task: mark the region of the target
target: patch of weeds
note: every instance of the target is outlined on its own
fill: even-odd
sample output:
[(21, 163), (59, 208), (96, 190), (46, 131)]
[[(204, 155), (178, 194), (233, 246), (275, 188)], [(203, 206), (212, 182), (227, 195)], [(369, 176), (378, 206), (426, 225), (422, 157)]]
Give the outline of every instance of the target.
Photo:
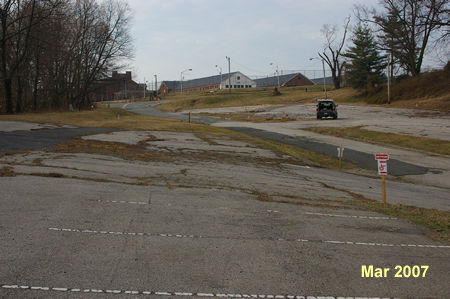
[(18, 174), (15, 173), (13, 168), (9, 166), (5, 166), (1, 168), (0, 169), (0, 177), (14, 177)]
[(218, 143), (213, 140), (210, 135), (208, 136), (209, 135), (202, 133), (198, 132), (193, 134), (198, 138), (202, 140), (210, 145), (218, 145)]
[(284, 197), (291, 198), (294, 200), (281, 199), (277, 199), (264, 192), (257, 190), (241, 190), (251, 194), (255, 196), (257, 200), (267, 202), (279, 203), (296, 205), (313, 207), (317, 207), (333, 209), (349, 209), (345, 206), (340, 206), (323, 203), (312, 203), (298, 200), (302, 200), (314, 201), (317, 199), (310, 199), (304, 198), (297, 196), (287, 195), (281, 195)]
[(431, 238), (442, 241), (450, 245), (450, 212), (433, 209), (397, 204), (392, 204), (388, 203), (384, 206), (380, 201), (371, 200), (359, 194), (343, 189), (328, 185), (324, 183), (320, 183), (325, 187), (340, 191), (345, 192), (352, 196), (356, 200), (352, 200), (345, 202), (348, 204), (363, 208), (367, 210), (401, 218), (406, 219), (412, 222), (420, 225), (426, 227)]

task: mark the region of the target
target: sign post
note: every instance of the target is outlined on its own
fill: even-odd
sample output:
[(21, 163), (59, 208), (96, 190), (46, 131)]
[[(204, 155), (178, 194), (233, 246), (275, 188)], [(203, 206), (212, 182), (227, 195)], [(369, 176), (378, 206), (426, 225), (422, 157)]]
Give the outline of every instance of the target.
[(384, 206), (386, 203), (386, 175), (388, 174), (387, 169), (387, 162), (389, 159), (389, 155), (387, 154), (376, 154), (375, 157), (378, 163), (378, 173), (381, 177), (382, 183), (382, 202)]
[(338, 153), (339, 163), (339, 168), (343, 167), (342, 166), (342, 161), (344, 149), (343, 147), (338, 147), (337, 149)]

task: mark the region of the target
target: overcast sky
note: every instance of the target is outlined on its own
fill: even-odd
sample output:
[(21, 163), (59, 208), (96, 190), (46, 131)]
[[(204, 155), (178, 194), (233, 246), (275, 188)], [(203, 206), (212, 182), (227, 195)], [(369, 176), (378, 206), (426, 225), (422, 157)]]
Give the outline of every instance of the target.
[[(192, 72), (185, 72), (185, 79), (190, 79), (219, 74), (218, 65), (225, 74), (229, 70), (225, 56), (231, 57), (231, 71), (240, 71), (249, 76), (265, 76), (274, 74), (275, 68), (269, 64), (278, 65), (280, 70), (322, 70), (321, 61), (315, 60), (309, 61), (309, 57), (316, 57), (324, 42), (320, 30), (324, 24), (337, 24), (342, 27), (346, 17), (353, 14), (354, 4), (377, 5), (377, 0), (128, 0), (133, 13), (132, 33), (135, 47), (135, 57), (130, 67), (133, 72), (133, 79), (140, 82), (154, 80), (154, 75), (158, 74), (158, 80), (179, 80), (181, 71), (192, 68)], [(308, 78), (315, 75), (311, 72), (306, 72)], [(318, 71), (315, 76), (321, 76)]]

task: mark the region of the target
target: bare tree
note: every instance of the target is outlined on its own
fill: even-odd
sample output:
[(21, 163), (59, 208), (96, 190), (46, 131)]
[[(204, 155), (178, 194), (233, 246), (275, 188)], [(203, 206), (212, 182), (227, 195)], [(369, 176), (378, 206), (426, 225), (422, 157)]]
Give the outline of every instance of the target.
[(40, 106), (54, 108), (68, 107), (69, 103), (81, 109), (89, 104), (89, 96), (96, 81), (105, 77), (108, 72), (120, 68), (121, 64), (132, 56), (133, 50), (129, 29), (130, 11), (125, 1), (116, 0), (3, 0), (0, 4), (0, 79), (3, 87), (0, 91), (0, 96), (5, 98), (7, 113), (19, 112), (32, 107), (35, 111)]
[(360, 21), (372, 23), (377, 29), (379, 33), (379, 38), (383, 49), (392, 54), (395, 60), (404, 70), (408, 74), (415, 76), (420, 74), (425, 52), (431, 38), (442, 41), (446, 44), (448, 38), (450, 25), (449, 20), (449, 0), (379, 0), (383, 10), (369, 9), (362, 7), (358, 8)]
[(350, 17), (345, 19), (344, 27), (343, 25), (344, 30), (343, 34), (341, 38), (338, 37), (339, 29), (337, 25), (324, 25), (321, 31), (325, 39), (324, 51), (318, 54), (328, 65), (331, 71), (333, 82), (335, 89), (341, 89), (342, 71), (346, 61), (341, 60), (341, 54), (345, 43), (350, 21)]

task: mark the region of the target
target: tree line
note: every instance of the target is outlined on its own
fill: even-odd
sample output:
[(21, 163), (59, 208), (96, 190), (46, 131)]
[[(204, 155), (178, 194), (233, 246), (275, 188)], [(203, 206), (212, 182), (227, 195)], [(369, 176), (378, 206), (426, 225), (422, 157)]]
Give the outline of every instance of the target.
[(345, 20), (341, 38), (339, 34), (339, 27), (335, 25), (324, 25), (321, 31), (325, 39), (324, 49), (318, 54), (330, 68), (334, 86), (338, 90), (341, 86), (344, 69), (346, 82), (353, 87), (368, 93), (384, 81), (384, 71), (388, 62), (391, 66), (389, 75), (394, 76), (394, 71), (405, 76), (417, 76), (421, 75), (424, 56), (430, 44), (448, 49), (450, 33), (450, 9), (449, 0), (380, 0), (378, 9), (361, 6), (355, 7), (355, 14), (356, 24), (353, 28), (351, 39), (352, 45), (345, 48), (348, 33), (350, 29), (350, 16)]
[(28, 110), (53, 109), (72, 107), (80, 109), (90, 104), (89, 96), (97, 80), (105, 77), (109, 71), (121, 68), (125, 60), (131, 57), (133, 48), (129, 31), (130, 11), (126, 3), (119, 0), (3, 0), (0, 4), (0, 99), (1, 111), (8, 113), (17, 113)]

